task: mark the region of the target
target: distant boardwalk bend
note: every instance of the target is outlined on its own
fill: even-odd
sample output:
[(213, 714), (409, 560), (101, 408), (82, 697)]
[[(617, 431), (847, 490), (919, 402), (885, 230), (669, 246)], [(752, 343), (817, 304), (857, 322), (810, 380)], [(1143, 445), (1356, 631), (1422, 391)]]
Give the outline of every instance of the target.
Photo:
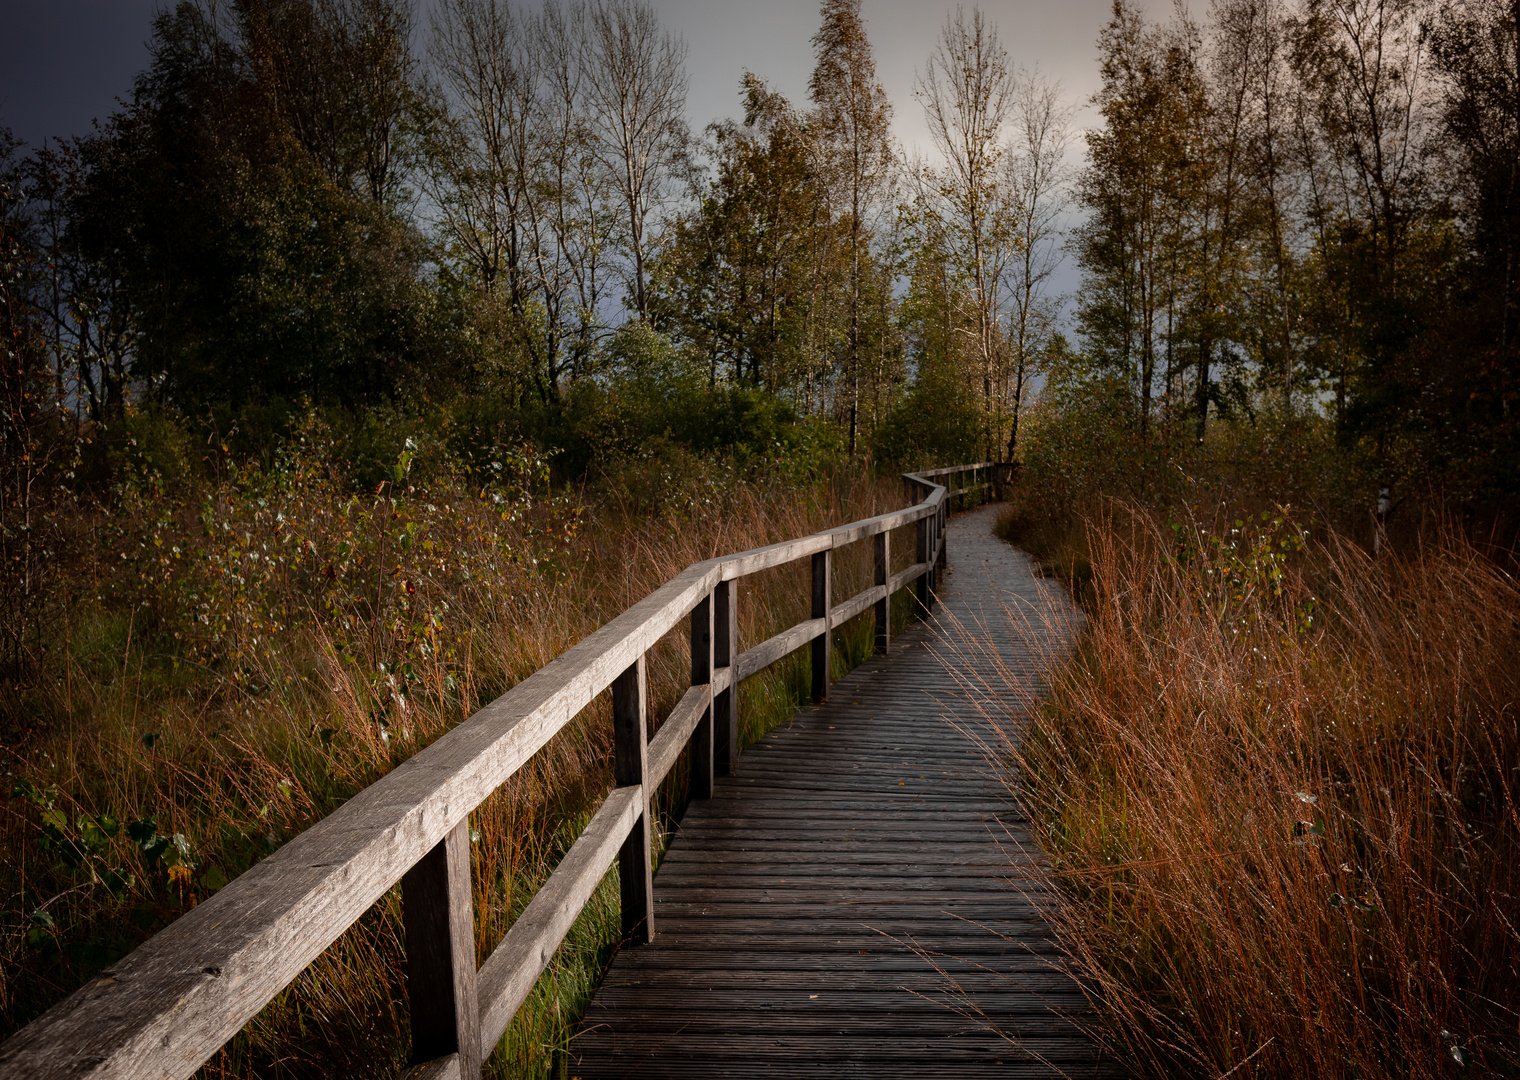
[[(656, 934), (650, 945), (618, 953), (575, 1039), (572, 1072), (586, 1080), (619, 1077), (956, 1077), (1089, 1076), (1107, 1072), (1090, 1041), (1067, 1019), (1085, 1014), (1085, 1000), (1054, 957), (1048, 926), (1028, 900), (1040, 896), (1034, 881), (1010, 882), (1023, 847), (1033, 852), (1025, 821), (983, 753), (997, 739), (974, 702), (1008, 675), (1036, 682), (1050, 655), (1066, 650), (1072, 625), (1064, 595), (1035, 579), (1028, 558), (992, 536), (993, 506), (948, 521), (948, 579), (939, 581), (937, 613), (832, 687), (824, 705), (806, 710), (744, 753), (735, 776), (719, 779), (713, 798), (690, 806), (654, 880)], [(961, 627), (983, 640), (987, 653), (963, 647)], [(1024, 633), (1009, 634), (1009, 610), (1019, 615)]]
[[(1026, 824), (979, 744), (994, 736), (978, 700), (999, 717), (1017, 687), (1034, 688), (1047, 656), (1069, 646), (1071, 613), (1060, 593), (1036, 581), (1025, 558), (992, 537), (989, 509), (950, 519), (952, 500), (993, 488), (1003, 466), (981, 463), (904, 475), (911, 506), (824, 532), (694, 564), (272, 854), (0, 1045), (0, 1075), (10, 1078), (188, 1078), (391, 888), (401, 885), (413, 1056), (408, 1080), (473, 1080), (608, 869), (618, 867), (624, 942), (572, 1048), (580, 1077), (1091, 1076), (1109, 1071), (1078, 1026), (1085, 1003), (1053, 948), (1038, 874), (1017, 880), (1033, 853)], [(477, 969), (468, 815), (595, 698), (611, 690), (615, 787), (506, 935)], [(810, 653), (815, 704), (739, 758), (737, 684), (799, 649)], [(742, 650), (737, 631), (738, 591), (748, 574), (807, 564), (812, 617)], [(831, 632), (849, 619), (873, 611), (878, 654), (886, 648), (891, 606), (906, 588), (922, 622), (830, 689)], [(690, 634), (691, 687), (649, 737), (646, 653), (677, 627)], [(652, 881), (651, 796), (685, 753), (692, 804)], [(861, 542), (872, 545), (873, 585), (835, 602), (833, 553)], [(983, 648), (962, 649), (955, 625), (987, 625)], [(892, 537), (911, 529), (911, 561), (893, 557)], [(1008, 607), (1031, 633), (1008, 633)]]

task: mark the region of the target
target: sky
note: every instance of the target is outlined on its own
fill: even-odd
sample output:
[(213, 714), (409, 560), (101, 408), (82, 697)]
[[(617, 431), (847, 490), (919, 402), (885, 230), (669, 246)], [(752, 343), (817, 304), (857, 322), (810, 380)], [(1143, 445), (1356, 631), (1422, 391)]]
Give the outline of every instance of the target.
[[(109, 115), (130, 92), (134, 76), (147, 65), (151, 20), (164, 0), (0, 0), (0, 122), (33, 147), (48, 139), (89, 133), (93, 120)], [(693, 130), (739, 112), (738, 83), (742, 70), (751, 69), (792, 100), (802, 104), (813, 62), (810, 40), (820, 20), (818, 0), (651, 0), (663, 24), (682, 35), (688, 45), (688, 114)], [(1095, 38), (1109, 15), (1111, 0), (988, 0), (983, 6), (1017, 66), (1039, 70), (1059, 81), (1076, 112), (1077, 128), (1095, 121), (1086, 103), (1098, 85)], [(894, 106), (894, 131), (908, 150), (930, 150), (922, 109), (913, 96), (915, 74), (923, 68), (945, 18), (957, 7), (953, 0), (862, 0), (862, 13), (875, 52), (878, 75)], [(1169, 13), (1170, 0), (1144, 0), (1153, 19)], [(1056, 285), (1063, 292), (1076, 286), (1069, 266)], [(1080, 163), (1080, 136), (1073, 140), (1073, 164)]]

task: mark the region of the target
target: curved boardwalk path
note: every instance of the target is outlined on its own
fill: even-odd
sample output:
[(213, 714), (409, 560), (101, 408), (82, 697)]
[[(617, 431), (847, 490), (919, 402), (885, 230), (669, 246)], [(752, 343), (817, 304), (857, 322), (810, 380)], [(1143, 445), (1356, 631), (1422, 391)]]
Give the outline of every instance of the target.
[[(1032, 851), (1025, 820), (988, 764), (983, 746), (996, 738), (975, 704), (985, 679), (1001, 687), (999, 668), (1036, 690), (1044, 652), (1069, 648), (1074, 615), (1063, 594), (1036, 579), (1029, 559), (991, 535), (992, 506), (949, 521), (948, 564), (934, 621), (917, 625), (892, 643), (889, 659), (872, 658), (832, 687), (828, 702), (800, 713), (743, 754), (737, 776), (722, 778), (712, 800), (692, 803), (655, 877), (655, 939), (617, 954), (572, 1046), (571, 1074), (586, 1079), (620, 1077), (951, 1077), (1093, 1076), (1112, 1072), (1071, 1019), (1086, 1013), (1078, 987), (1062, 970), (1040, 910), (1047, 897), (1035, 876), (1019, 881), (1020, 848)], [(986, 625), (996, 649), (968, 654), (956, 625)], [(1007, 611), (1017, 611), (1026, 632), (1010, 634)]]

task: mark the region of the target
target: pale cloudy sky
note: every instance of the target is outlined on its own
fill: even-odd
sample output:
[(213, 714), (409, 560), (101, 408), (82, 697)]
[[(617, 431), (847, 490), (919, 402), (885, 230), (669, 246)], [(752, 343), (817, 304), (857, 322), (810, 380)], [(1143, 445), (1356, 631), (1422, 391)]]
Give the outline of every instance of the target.
[[(0, 122), (34, 145), (46, 137), (85, 133), (93, 119), (109, 113), (147, 61), (146, 40), (159, 0), (0, 0)], [(652, 0), (664, 23), (684, 36), (690, 48), (690, 115), (694, 127), (736, 112), (738, 74), (749, 67), (800, 103), (813, 62), (809, 40), (818, 23), (818, 0)], [(1083, 103), (1096, 87), (1095, 39), (1109, 12), (1109, 0), (989, 0), (984, 6), (1018, 65), (1041, 68), (1060, 80), (1072, 101)], [(863, 0), (862, 10), (877, 55), (878, 72), (895, 105), (898, 136), (909, 146), (926, 142), (921, 110), (911, 95), (915, 71), (922, 68), (945, 17), (957, 6), (945, 0)], [(1163, 16), (1170, 7), (1168, 0), (1149, 0), (1156, 16)]]

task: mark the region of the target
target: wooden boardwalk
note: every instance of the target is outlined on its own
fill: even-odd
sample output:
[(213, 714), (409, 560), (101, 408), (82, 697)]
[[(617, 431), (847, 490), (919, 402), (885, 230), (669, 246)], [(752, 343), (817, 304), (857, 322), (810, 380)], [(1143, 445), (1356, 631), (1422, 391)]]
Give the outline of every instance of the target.
[[(996, 1077), (1112, 1075), (1080, 1028), (1087, 1006), (1076, 984), (1063, 971), (1042, 911), (1051, 900), (1036, 874), (1020, 874), (1023, 852), (1033, 850), (1024, 820), (982, 747), (995, 737), (976, 704), (984, 679), (1002, 688), (1000, 669), (1034, 689), (1049, 655), (1069, 648), (1074, 615), (1062, 593), (1035, 579), (1029, 559), (991, 536), (994, 507), (952, 519), (936, 616), (893, 642), (889, 658), (874, 658), (834, 685), (828, 701), (797, 716), (742, 755), (738, 775), (720, 779), (713, 799), (692, 804), (655, 877), (655, 940), (617, 954), (572, 1046), (571, 1074), (587, 1080), (617, 1077)], [(955, 626), (986, 625), (992, 650), (968, 653)], [(1019, 611), (1022, 633), (1009, 632), (1008, 610)]]

